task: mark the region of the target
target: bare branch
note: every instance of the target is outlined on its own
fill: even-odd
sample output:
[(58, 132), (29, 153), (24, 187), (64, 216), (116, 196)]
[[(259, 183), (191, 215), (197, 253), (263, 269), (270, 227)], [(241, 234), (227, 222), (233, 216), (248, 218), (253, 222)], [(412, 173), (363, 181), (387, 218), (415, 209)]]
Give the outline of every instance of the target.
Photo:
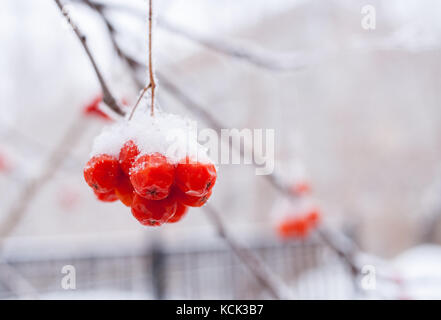
[(149, 40), (148, 42), (149, 52), (148, 54), (149, 72), (151, 91), (151, 116), (155, 115), (154, 114), (154, 107), (155, 93), (156, 85), (153, 72), (152, 53), (152, 13), (153, 11), (152, 0), (149, 0), (149, 9), (148, 22), (149, 20), (148, 27)]
[(48, 181), (52, 178), (68, 155), (73, 147), (80, 139), (85, 130), (85, 120), (80, 116), (72, 123), (58, 144), (49, 156), (45, 166), (39, 175), (27, 183), (21, 191), (13, 206), (7, 214), (5, 218), (0, 225), (0, 250), (4, 241), (13, 231), (25, 215), (29, 206), (35, 198), (38, 193)]
[(276, 299), (285, 299), (289, 298), (288, 290), (279, 279), (275, 277), (273, 272), (269, 270), (262, 260), (249, 249), (240, 245), (228, 234), (217, 210), (208, 204), (203, 207), (209, 214), (209, 219), (215, 227), (219, 235), (247, 268), (260, 284), (263, 287)]
[[(137, 62), (132, 59), (123, 53), (120, 47), (117, 42), (116, 38), (116, 34), (115, 27), (107, 17), (104, 9), (106, 6), (98, 3), (87, 0), (80, 0), (80, 2), (86, 5), (97, 12), (100, 17), (104, 23), (108, 32), (110, 40), (114, 50), (119, 57), (127, 63), (129, 69), (133, 69), (138, 67)], [(143, 88), (143, 83), (135, 73), (131, 72), (133, 82), (140, 88)]]
[(213, 39), (212, 37), (202, 36), (176, 26), (162, 19), (158, 19), (157, 25), (168, 31), (183, 37), (199, 44), (207, 48), (239, 60), (243, 60), (259, 67), (273, 71), (298, 71), (312, 64), (312, 60), (300, 53), (291, 53), (285, 54), (269, 52), (265, 50), (256, 48), (253, 50), (249, 47), (235, 45), (218, 39)]
[(103, 96), (103, 102), (116, 113), (122, 116), (124, 112), (115, 99), (111, 93), (100, 71), (94, 58), (89, 49), (85, 35), (81, 32), (77, 25), (73, 22), (67, 11), (63, 6), (60, 0), (54, 0), (63, 15), (71, 26), (74, 32), (80, 41), (91, 63), (96, 74), (102, 90)]
[(38, 299), (38, 292), (30, 282), (18, 272), (15, 268), (4, 261), (1, 261), (0, 266), (0, 281), (8, 286), (12, 292), (14, 292), (19, 298), (23, 298)]
[[(243, 60), (261, 68), (273, 71), (298, 71), (314, 63), (314, 59), (310, 53), (306, 54), (298, 52), (280, 53), (271, 52), (260, 48), (251, 48), (248, 44), (247, 46), (235, 45), (217, 38), (210, 37), (194, 33), (174, 25), (163, 19), (157, 18), (157, 25), (163, 29), (187, 39), (214, 51), (236, 59)], [(124, 5), (92, 2), (96, 5), (100, 6), (103, 10), (108, 9), (124, 11), (141, 19), (145, 18), (142, 12), (134, 8)], [(72, 0), (79, 2), (91, 2), (88, 0)]]

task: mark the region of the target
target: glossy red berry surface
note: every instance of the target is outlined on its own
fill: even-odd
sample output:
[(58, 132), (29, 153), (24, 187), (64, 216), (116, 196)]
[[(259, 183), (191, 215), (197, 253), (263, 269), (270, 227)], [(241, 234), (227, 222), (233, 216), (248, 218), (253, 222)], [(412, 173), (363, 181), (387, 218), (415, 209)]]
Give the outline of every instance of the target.
[(188, 207), (183, 204), (178, 202), (175, 214), (166, 222), (169, 223), (174, 223), (179, 221), (185, 216), (188, 211)]
[(95, 156), (89, 160), (84, 169), (84, 177), (89, 186), (99, 193), (103, 193), (112, 191), (118, 184), (118, 180), (121, 175), (121, 170), (117, 159), (109, 155), (104, 154), (102, 155)]
[(206, 194), (200, 197), (192, 196), (185, 193), (178, 188), (174, 188), (176, 189), (173, 189), (173, 193), (177, 200), (181, 203), (187, 206), (194, 207), (200, 207), (204, 205), (210, 197), (212, 193), (212, 189)]
[(136, 158), (139, 154), (140, 152), (137, 146), (133, 141), (134, 140), (128, 140), (123, 146), (120, 151), (119, 158), (120, 165), (123, 172), (128, 176), (131, 168)]
[(150, 200), (140, 196), (136, 194), (133, 200), (132, 207), (132, 214), (141, 224), (151, 226), (158, 226), (168, 221), (175, 213), (177, 209), (178, 203), (174, 197), (169, 197), (165, 199), (161, 200)]
[(94, 193), (98, 200), (102, 201), (103, 202), (113, 202), (117, 200), (118, 200), (118, 197), (116, 195), (114, 190), (108, 192), (102, 193), (100, 193), (94, 190)]
[(217, 175), (216, 170), (214, 165), (210, 163), (206, 163), (194, 162), (188, 160), (188, 157), (187, 160), (179, 163), (176, 169), (176, 177), (175, 182), (179, 189), (188, 195), (197, 197), (201, 197), (208, 193), (213, 187), (215, 183)]
[(116, 188), (115, 189), (115, 193), (119, 200), (125, 205), (129, 207), (131, 206), (133, 201), (134, 195), (134, 190), (129, 178), (129, 177), (125, 176), (121, 177), (119, 182)]
[(140, 156), (134, 163), (130, 172), (130, 179), (137, 194), (149, 200), (159, 200), (164, 199), (168, 196), (175, 177), (175, 167), (168, 161), (166, 157), (158, 153)]

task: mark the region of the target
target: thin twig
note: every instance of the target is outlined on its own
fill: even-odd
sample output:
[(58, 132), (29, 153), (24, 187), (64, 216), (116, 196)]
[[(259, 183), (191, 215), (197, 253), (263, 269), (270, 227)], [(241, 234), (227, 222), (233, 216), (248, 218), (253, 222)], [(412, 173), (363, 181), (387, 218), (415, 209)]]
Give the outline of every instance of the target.
[(149, 22), (148, 32), (149, 36), (149, 40), (148, 44), (149, 48), (148, 60), (149, 64), (149, 72), (151, 91), (151, 116), (155, 115), (154, 114), (154, 107), (155, 93), (156, 85), (154, 77), (153, 69), (152, 56), (152, 10), (153, 12), (152, 4), (152, 0), (149, 0), (149, 14), (148, 18)]
[(116, 100), (111, 93), (106, 83), (88, 46), (86, 36), (84, 35), (73, 21), (66, 9), (59, 0), (54, 0), (63, 15), (71, 26), (74, 32), (80, 41), (91, 63), (96, 74), (102, 90), (103, 96), (103, 102), (116, 113), (121, 116), (124, 115), (124, 111), (122, 109), (118, 104)]
[[(301, 70), (317, 61), (310, 53), (307, 54), (299, 52), (280, 53), (267, 51), (261, 48), (251, 48), (247, 46), (236, 45), (220, 39), (194, 33), (174, 25), (163, 19), (157, 18), (156, 20), (158, 27), (201, 45), (211, 50), (236, 59), (244, 61), (261, 68), (273, 71), (296, 71)], [(129, 6), (109, 3), (101, 3), (93, 2), (105, 9), (124, 11), (141, 19), (144, 19), (144, 14), (137, 9)], [(90, 0), (72, 0), (79, 2), (85, 2)]]
[[(80, 2), (86, 5), (90, 8), (96, 11), (103, 21), (109, 34), (109, 37), (114, 50), (120, 58), (122, 58), (128, 65), (130, 69), (136, 67), (136, 62), (132, 60), (128, 57), (124, 55), (116, 40), (116, 33), (115, 28), (111, 21), (108, 18), (104, 9), (108, 6), (106, 5), (88, 0), (80, 0)], [(131, 72), (133, 82), (139, 87), (143, 87), (143, 83), (135, 73)]]
[(9, 236), (24, 217), (30, 205), (38, 193), (43, 187), (55, 174), (74, 146), (85, 132), (86, 121), (80, 116), (74, 120), (65, 133), (58, 144), (50, 154), (46, 162), (46, 164), (39, 175), (27, 183), (21, 191), (13, 206), (7, 214), (0, 225), (0, 250), (3, 245), (5, 239)]
[(141, 100), (147, 91), (151, 86), (151, 84), (148, 84), (148, 85), (144, 87), (140, 95), (131, 111), (130, 116), (129, 114), (128, 120), (131, 120)]
[(210, 220), (215, 227), (219, 236), (225, 241), (230, 248), (247, 268), (256, 279), (260, 283), (262, 287), (266, 288), (273, 298), (278, 299), (284, 299), (289, 298), (288, 290), (279, 279), (275, 277), (273, 272), (269, 270), (262, 260), (249, 249), (245, 248), (234, 240), (227, 232), (225, 226), (220, 217), (220, 215), (215, 208), (207, 204), (204, 208), (208, 211), (209, 215), (208, 216)]
[(214, 51), (218, 52), (236, 59), (243, 60), (258, 67), (274, 71), (298, 71), (312, 64), (312, 60), (311, 57), (307, 58), (301, 53), (291, 53), (287, 54), (275, 53), (271, 53), (262, 49), (251, 50), (249, 46), (247, 47), (235, 45), (221, 40), (197, 34), (176, 26), (162, 19), (158, 19), (157, 22), (160, 27), (168, 31), (178, 35)]
[(10, 288), (10, 290), (16, 294), (20, 298), (38, 299), (38, 292), (34, 286), (20, 273), (12, 266), (4, 261), (0, 261), (0, 281)]

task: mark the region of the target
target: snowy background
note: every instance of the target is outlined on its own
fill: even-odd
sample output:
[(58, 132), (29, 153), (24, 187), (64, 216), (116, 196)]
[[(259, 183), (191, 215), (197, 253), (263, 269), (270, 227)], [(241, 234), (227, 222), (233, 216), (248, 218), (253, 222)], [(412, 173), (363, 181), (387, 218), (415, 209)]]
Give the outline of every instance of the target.
[[(441, 89), (440, 76), (441, 2), (434, 0), (321, 1), (315, 0), (240, 1), (190, 0), (155, 1), (155, 12), (159, 21), (154, 32), (154, 59), (156, 68), (208, 111), (226, 128), (272, 128), (276, 130), (276, 173), (289, 184), (298, 177), (308, 179), (312, 185), (314, 198), (323, 210), (324, 224), (349, 234), (369, 257), (366, 262), (380, 261), (384, 269), (396, 276), (398, 285), (392, 288), (380, 286), (367, 296), (379, 298), (441, 298), (440, 249), (436, 244), (441, 241), (437, 216), (441, 213)], [(142, 286), (94, 286), (92, 290), (79, 286), (75, 293), (48, 289), (59, 287), (61, 263), (106, 257), (142, 256), (159, 243), (167, 253), (219, 250), (224, 248), (202, 209), (193, 209), (181, 223), (154, 229), (141, 227), (121, 203), (98, 203), (83, 180), (82, 169), (88, 158), (93, 139), (106, 123), (97, 119), (85, 119), (86, 125), (80, 141), (71, 148), (69, 157), (48, 184), (43, 186), (16, 228), (2, 243), (2, 259), (11, 262), (35, 288), (45, 287), (40, 296), (50, 298), (155, 298), (155, 293)], [(0, 224), (17, 202), (26, 182), (39, 174), (66, 130), (81, 114), (83, 107), (100, 92), (99, 85), (84, 51), (52, 0), (3, 0), (0, 4)], [(211, 203), (221, 211), (231, 233), (249, 246), (283, 245), (273, 227), (273, 213), (281, 198), (262, 177), (254, 176), (254, 167), (243, 165), (222, 165)], [(114, 93), (132, 105), (138, 92), (125, 66), (113, 52), (105, 28), (96, 13), (78, 2), (66, 0), (70, 14), (88, 38), (91, 49)], [(287, 283), (298, 291), (298, 297), (353, 297), (350, 284), (344, 276), (336, 277), (338, 265), (319, 263), (321, 258), (314, 258), (313, 267), (297, 267), (290, 259), (278, 263), (283, 270), (298, 269), (300, 274), (283, 273)], [(101, 1), (115, 7), (108, 14), (118, 29), (118, 42), (140, 61), (147, 61), (146, 2), (141, 0), (121, 1)], [(293, 63), (302, 67), (286, 71), (274, 71), (209, 49), (167, 28), (167, 24), (203, 38), (251, 51), (271, 61)], [(209, 125), (193, 115), (163, 89), (159, 81), (158, 93), (161, 106), (167, 111), (196, 118), (201, 129)], [(368, 3), (376, 8), (376, 30), (363, 30), (361, 8)], [(135, 284), (149, 272), (141, 263), (134, 262), (126, 276)], [(169, 282), (175, 285), (167, 297), (189, 297), (176, 289), (185, 275), (170, 277)], [(22, 297), (2, 284), (0, 298)], [(203, 269), (214, 265), (215, 256), (202, 259), (198, 266)], [(97, 276), (91, 265), (84, 265), (78, 273)], [(311, 245), (294, 241), (294, 246), (308, 249)], [(224, 297), (214, 291), (200, 297)], [(7, 269), (1, 269), (1, 280), (7, 278)], [(434, 244), (417, 248), (429, 240)], [(319, 291), (320, 284), (331, 289)], [(258, 291), (252, 287), (239, 292)]]

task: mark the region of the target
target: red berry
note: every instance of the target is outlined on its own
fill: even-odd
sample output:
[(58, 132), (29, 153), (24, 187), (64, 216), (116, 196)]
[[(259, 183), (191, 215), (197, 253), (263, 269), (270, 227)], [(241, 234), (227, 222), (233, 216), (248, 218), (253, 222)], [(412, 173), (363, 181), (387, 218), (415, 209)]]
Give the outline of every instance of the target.
[(178, 202), (177, 204), (177, 208), (175, 214), (166, 222), (169, 223), (174, 223), (180, 221), (186, 214), (188, 210), (188, 207), (183, 204)]
[(117, 159), (109, 155), (104, 154), (95, 156), (88, 161), (84, 169), (84, 175), (85, 179), (89, 186), (95, 190), (100, 193), (110, 192), (117, 186), (118, 180), (121, 175), (121, 170)]
[(176, 185), (185, 193), (191, 196), (200, 197), (204, 196), (206, 194), (211, 190), (215, 183), (217, 174), (214, 164), (208, 163), (192, 162), (187, 158), (185, 162), (179, 163), (176, 169)]
[(132, 185), (131, 184), (129, 177), (125, 176), (123, 176), (120, 180), (116, 188), (115, 189), (115, 193), (119, 200), (125, 205), (129, 207), (133, 204), (132, 203), (134, 196), (134, 190)]
[(99, 104), (100, 104), (102, 100), (102, 96), (101, 94), (97, 96), (90, 103), (84, 107), (83, 111), (84, 115), (94, 117), (96, 117), (107, 121), (112, 120), (108, 115), (101, 110), (100, 111)]
[(108, 191), (110, 192), (100, 193), (95, 190), (94, 189), (94, 194), (95, 194), (98, 200), (105, 202), (113, 202), (119, 199), (117, 197), (114, 190)]
[(174, 188), (173, 191), (174, 196), (175, 196), (178, 201), (179, 202), (187, 206), (196, 207), (200, 207), (204, 205), (210, 197), (212, 193), (212, 189), (206, 194), (201, 197), (192, 196), (187, 194), (183, 192), (178, 188)]
[(133, 141), (134, 140), (128, 140), (123, 146), (120, 151), (119, 158), (119, 160), (121, 168), (126, 175), (129, 175), (130, 169), (132, 166), (135, 159), (139, 154), (140, 152), (137, 146)]
[(317, 209), (311, 209), (313, 210), (309, 211), (306, 217), (306, 218), (308, 222), (311, 227), (316, 227), (320, 221), (321, 217), (320, 211)]
[(310, 184), (306, 181), (300, 181), (292, 186), (291, 188), (291, 192), (295, 195), (311, 193), (311, 188)]
[(149, 200), (160, 200), (165, 198), (169, 195), (170, 189), (174, 179), (175, 173), (175, 168), (171, 163), (167, 161), (166, 157), (158, 153), (153, 153), (155, 154), (145, 155), (140, 157), (134, 162), (131, 170), (130, 171), (130, 179), (137, 194)]
[(280, 236), (284, 238), (303, 238), (307, 236), (309, 232), (309, 225), (307, 220), (306, 219), (295, 217), (297, 218), (293, 218), (285, 220), (279, 225), (277, 229)]
[(150, 200), (140, 196), (136, 194), (133, 200), (132, 207), (132, 214), (141, 224), (145, 225), (154, 226), (158, 226), (168, 221), (176, 212), (178, 203), (174, 197), (169, 197), (165, 199), (161, 200)]

